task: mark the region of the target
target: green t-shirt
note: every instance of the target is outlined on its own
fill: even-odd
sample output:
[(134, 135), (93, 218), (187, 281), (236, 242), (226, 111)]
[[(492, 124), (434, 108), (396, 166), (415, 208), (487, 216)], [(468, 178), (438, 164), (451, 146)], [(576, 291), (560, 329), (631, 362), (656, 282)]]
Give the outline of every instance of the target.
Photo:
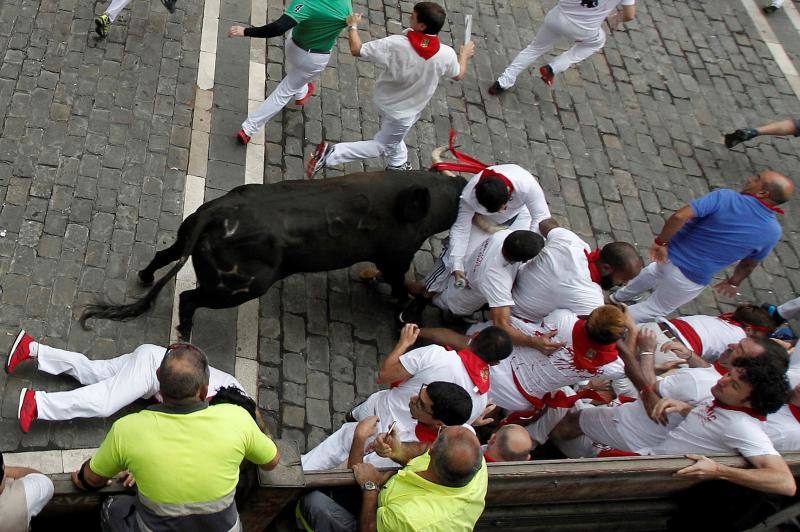
[(426, 453), (411, 461), (391, 479), (381, 491), (377, 513), (377, 528), (379, 532), (471, 532), (484, 509), (488, 480), (487, 466), (484, 460), (480, 470), (466, 486), (459, 488), (446, 487), (428, 481), (415, 473), (427, 469), (430, 462), (430, 455)]
[(126, 416), (116, 421), (90, 463), (92, 471), (104, 477), (111, 477), (124, 470), (128, 470), (134, 475), (140, 492), (146, 497), (156, 502), (174, 504), (214, 501), (234, 492), (238, 479), (240, 465), (244, 457), (257, 464), (269, 463), (277, 456), (277, 449), (274, 443), (260, 431), (250, 415), (241, 407), (229, 404), (219, 404), (188, 414), (176, 414), (147, 410)]
[(292, 30), (292, 37), (301, 47), (312, 50), (329, 51), (333, 48), (341, 31), (346, 25), (346, 19), (352, 12), (351, 0), (293, 0), (284, 13), (299, 23)]

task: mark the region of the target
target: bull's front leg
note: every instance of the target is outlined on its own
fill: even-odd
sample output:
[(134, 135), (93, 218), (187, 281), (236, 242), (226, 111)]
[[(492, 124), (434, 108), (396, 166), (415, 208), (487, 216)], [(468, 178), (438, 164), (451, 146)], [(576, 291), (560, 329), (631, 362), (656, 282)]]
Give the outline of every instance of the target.
[(390, 285), (392, 292), (392, 296), (398, 300), (398, 302), (403, 303), (408, 299), (408, 291), (405, 284), (405, 274), (410, 267), (413, 257), (413, 253), (410, 258), (406, 257), (405, 258), (382, 262), (375, 262), (381, 272), (384, 280)]

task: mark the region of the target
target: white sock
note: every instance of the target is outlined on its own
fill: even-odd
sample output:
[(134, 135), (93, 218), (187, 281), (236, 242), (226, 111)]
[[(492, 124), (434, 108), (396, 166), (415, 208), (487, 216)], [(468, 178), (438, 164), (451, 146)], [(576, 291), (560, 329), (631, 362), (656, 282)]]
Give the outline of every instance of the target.
[(29, 345), (30, 354), (33, 358), (38, 356), (38, 352), (39, 344), (36, 342), (31, 342)]

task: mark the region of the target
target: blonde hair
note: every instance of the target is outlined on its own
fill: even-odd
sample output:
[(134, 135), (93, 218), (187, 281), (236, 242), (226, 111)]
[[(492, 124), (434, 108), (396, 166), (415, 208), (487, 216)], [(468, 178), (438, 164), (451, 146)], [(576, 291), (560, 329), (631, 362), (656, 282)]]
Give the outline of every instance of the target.
[(604, 344), (610, 344), (615, 342), (625, 334), (626, 330), (626, 318), (625, 314), (619, 307), (612, 305), (604, 305), (591, 312), (587, 320), (586, 329), (590, 337), (596, 342)]

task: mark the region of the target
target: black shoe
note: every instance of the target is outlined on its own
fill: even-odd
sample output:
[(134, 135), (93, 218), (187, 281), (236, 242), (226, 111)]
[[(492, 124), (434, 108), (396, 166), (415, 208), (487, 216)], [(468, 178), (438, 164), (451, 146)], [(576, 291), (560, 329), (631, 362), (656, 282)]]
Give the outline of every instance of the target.
[(406, 324), (412, 323), (417, 324), (421, 323), (422, 319), (422, 314), (428, 303), (428, 299), (421, 297), (415, 297), (399, 314), (398, 319), (401, 323)]
[(495, 96), (499, 96), (501, 94), (506, 91), (499, 83), (499, 81), (495, 81), (488, 89), (488, 93), (491, 95)]
[(762, 8), (763, 12), (768, 15), (773, 13), (777, 11), (779, 8), (773, 5), (769, 5)]
[(724, 135), (724, 143), (727, 148), (730, 149), (742, 142), (749, 140), (755, 136), (750, 132), (753, 130), (747, 129), (738, 129), (733, 132)]
[(161, 0), (162, 5), (168, 10), (171, 14), (175, 12), (175, 7), (177, 0)]

